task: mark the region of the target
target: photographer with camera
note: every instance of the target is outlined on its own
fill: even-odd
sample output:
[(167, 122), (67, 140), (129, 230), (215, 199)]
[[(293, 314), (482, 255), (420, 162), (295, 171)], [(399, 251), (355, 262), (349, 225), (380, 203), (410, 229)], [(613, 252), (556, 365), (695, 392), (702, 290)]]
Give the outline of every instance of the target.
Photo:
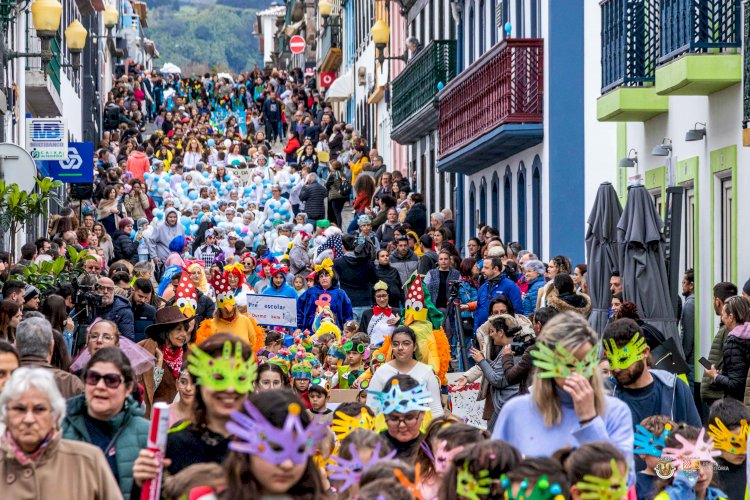
[(519, 394), (519, 383), (512, 384), (508, 379), (501, 362), (501, 350), (509, 348), (516, 334), (521, 331), (521, 327), (515, 317), (509, 314), (502, 314), (491, 317), (487, 322), (487, 330), (488, 338), (485, 339), (481, 350), (473, 346), (470, 350), (471, 356), (477, 364), (458, 379), (456, 386), (460, 388), (482, 376), (478, 400), (485, 400), (483, 418), (487, 420), (489, 431), (493, 428), (497, 417), (504, 404), (511, 398)]
[(451, 256), (449, 252), (442, 250), (438, 256), (438, 267), (429, 271), (424, 279), (424, 283), (436, 307), (444, 316), (444, 326), (449, 343), (453, 346), (457, 343), (453, 333), (452, 319), (455, 315), (449, 310), (450, 303), (449, 301), (451, 284), (455, 289), (455, 295), (458, 295), (458, 283), (461, 277), (459, 271), (451, 267)]

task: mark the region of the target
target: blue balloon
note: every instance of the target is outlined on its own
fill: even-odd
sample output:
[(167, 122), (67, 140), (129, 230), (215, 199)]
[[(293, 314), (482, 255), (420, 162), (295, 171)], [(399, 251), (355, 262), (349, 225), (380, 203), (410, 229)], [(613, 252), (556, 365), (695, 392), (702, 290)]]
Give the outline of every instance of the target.
[(506, 34), (506, 36), (510, 36), (512, 29), (512, 25), (509, 21), (507, 22), (506, 22), (504, 26), (504, 30)]
[(437, 90), (440, 91), (444, 88), (444, 83), (441, 81), (437, 83)]
[(163, 220), (164, 216), (164, 214), (163, 213), (160, 213), (156, 214), (156, 216), (159, 220)]
[(181, 186), (183, 189), (187, 189), (189, 186), (190, 185), (186, 182), (184, 180), (181, 184)]
[(195, 191), (191, 191), (188, 196), (190, 200), (192, 200), (194, 201), (198, 199), (198, 193)]

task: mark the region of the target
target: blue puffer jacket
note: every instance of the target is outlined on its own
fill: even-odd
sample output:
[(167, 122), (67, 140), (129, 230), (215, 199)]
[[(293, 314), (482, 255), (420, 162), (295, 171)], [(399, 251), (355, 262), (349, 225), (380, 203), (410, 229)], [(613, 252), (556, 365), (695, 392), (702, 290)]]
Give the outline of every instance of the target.
[(523, 305), (519, 287), (511, 280), (506, 277), (505, 273), (502, 273), (493, 280), (485, 281), (480, 287), (477, 294), (476, 308), (474, 314), (474, 332), (487, 321), (489, 313), (489, 304), (494, 297), (501, 295), (506, 295), (510, 300), (517, 313), (523, 310)]
[[(150, 422), (144, 418), (141, 410), (131, 397), (128, 397), (122, 411), (108, 421), (112, 426), (114, 438), (104, 453), (107, 457), (110, 451), (114, 452), (117, 465), (117, 476), (119, 480), (119, 486), (125, 500), (129, 500), (134, 481), (133, 476), (133, 464), (141, 449), (146, 448)], [(67, 400), (67, 414), (62, 423), (63, 438), (93, 444), (87, 430), (84, 418), (84, 414), (87, 410), (85, 395), (82, 394)]]
[(271, 284), (262, 291), (262, 295), (284, 297), (298, 299), (299, 295), (294, 288), (285, 282), (279, 289), (274, 288), (273, 284)]
[(539, 276), (528, 283), (528, 289), (523, 301), (523, 307), (522, 314), (527, 316), (534, 312), (536, 308), (537, 299), (539, 291), (546, 283), (543, 276)]
[(345, 322), (353, 319), (352, 306), (347, 294), (336, 285), (324, 291), (320, 285), (316, 285), (305, 291), (299, 298), (297, 304), (297, 320), (298, 328), (312, 331), (312, 326), (318, 306), (316, 304), (321, 295), (325, 293), (329, 294), (331, 298), (330, 307), (336, 318), (337, 324), (342, 329)]

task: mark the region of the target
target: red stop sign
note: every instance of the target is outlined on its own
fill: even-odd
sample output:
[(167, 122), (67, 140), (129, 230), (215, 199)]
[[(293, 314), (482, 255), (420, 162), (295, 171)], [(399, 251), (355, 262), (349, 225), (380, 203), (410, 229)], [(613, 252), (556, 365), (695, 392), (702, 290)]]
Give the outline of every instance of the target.
[(305, 44), (305, 40), (302, 36), (296, 35), (291, 38), (289, 43), (290, 49), (293, 54), (299, 54), (303, 52), (305, 48), (306, 42)]

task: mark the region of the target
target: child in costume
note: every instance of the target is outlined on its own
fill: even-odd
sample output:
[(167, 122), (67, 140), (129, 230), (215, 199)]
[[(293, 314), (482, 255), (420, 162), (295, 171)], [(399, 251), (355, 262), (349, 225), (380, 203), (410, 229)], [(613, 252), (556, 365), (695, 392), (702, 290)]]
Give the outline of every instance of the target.
[(655, 495), (655, 485), (659, 480), (656, 474), (656, 469), (662, 454), (666, 437), (677, 425), (667, 417), (662, 415), (646, 417), (636, 427), (634, 443), (634, 453), (646, 463), (644, 470), (637, 472), (636, 481), (636, 492), (639, 500), (651, 500)]
[(260, 351), (264, 346), (264, 332), (253, 318), (240, 313), (236, 308), (235, 295), (229, 283), (229, 272), (225, 270), (222, 275), (215, 271), (212, 275), (211, 283), (216, 295), (216, 303), (217, 307), (213, 317), (203, 321), (196, 332), (196, 343), (200, 343), (216, 333), (231, 333), (252, 346), (254, 352)]
[(713, 440), (710, 436), (706, 436), (705, 429), (680, 424), (666, 437), (662, 457), (667, 457), (673, 460), (669, 465), (672, 469), (667, 471), (673, 475), (667, 480), (667, 486), (655, 496), (655, 500), (724, 500), (728, 498), (725, 493), (712, 485), (714, 478), (715, 457), (721, 454), (719, 450), (715, 450)]
[(747, 444), (749, 431), (750, 413), (745, 405), (740, 401), (730, 398), (722, 398), (713, 403), (711, 407), (708, 422), (708, 435), (714, 440), (714, 448), (721, 451), (721, 456), (716, 457), (718, 476), (718, 482), (731, 500), (738, 498), (745, 498), (745, 490), (747, 482), (746, 468), (747, 454)]
[(326, 406), (328, 401), (330, 398), (330, 385), (327, 380), (319, 378), (313, 378), (308, 389), (308, 397), (311, 403), (310, 413), (315, 417), (317, 417), (327, 423), (331, 422), (333, 411)]
[(253, 397), (244, 404), (243, 411), (234, 412), (227, 428), (236, 438), (228, 445), (232, 451), (227, 461), (227, 489), (223, 494), (229, 498), (296, 497), (307, 495), (313, 498), (325, 498), (324, 492), (313, 457), (315, 453), (315, 443), (324, 439), (327, 433), (325, 424), (310, 419), (309, 415), (300, 407), (295, 396), (285, 391), (270, 391)]
[(382, 436), (370, 430), (364, 429), (355, 429), (342, 440), (336, 454), (332, 456), (327, 465), (328, 477), (339, 500), (344, 500), (356, 497), (359, 491), (359, 482), (364, 472), (378, 463), (392, 458), (396, 453)]
[(345, 293), (339, 287), (333, 269), (333, 261), (327, 258), (319, 265), (315, 265), (314, 285), (304, 292), (298, 299), (297, 314), (297, 325), (299, 330), (314, 330), (313, 323), (317, 316), (325, 309), (330, 310), (337, 326), (341, 327), (349, 320), (353, 318), (351, 302)]
[(345, 364), (338, 367), (339, 383), (339, 387), (343, 389), (349, 389), (366, 368), (363, 362), (366, 353), (369, 358), (369, 348), (363, 343), (356, 340), (349, 340), (344, 344), (343, 349), (346, 354)]
[(608, 443), (597, 442), (585, 444), (566, 455), (563, 451), (563, 463), (570, 487), (570, 499), (575, 500), (581, 500), (591, 498), (602, 500), (629, 500), (629, 489), (627, 484), (628, 470), (627, 462), (618, 449)]
[(308, 410), (312, 407), (309, 397), (308, 392), (310, 384), (312, 378), (311, 373), (311, 368), (308, 363), (301, 362), (303, 363), (298, 363), (291, 368), (291, 376), (293, 383), (293, 390), (303, 402)]
[[(442, 325), (444, 315), (434, 306), (428, 290), (423, 284), (422, 277), (415, 272), (406, 283), (406, 300), (402, 316), (404, 325), (410, 327), (416, 335), (419, 348), (417, 358), (421, 362), (431, 366), (438, 377), (442, 385), (448, 385), (446, 376), (450, 361), (450, 347)], [(391, 337), (386, 337), (379, 351), (385, 353), (388, 360), (392, 358), (391, 347)]]
[[(517, 467), (521, 460), (521, 455), (515, 448), (503, 441), (482, 441), (456, 454), (453, 458), (456, 467), (450, 467), (446, 470), (443, 481), (444, 489), (444, 498), (478, 500), (503, 499), (505, 490), (500, 483), (500, 477)], [(555, 471), (561, 480), (565, 480), (564, 473), (558, 464)], [(397, 473), (400, 481), (404, 483), (406, 479)]]

